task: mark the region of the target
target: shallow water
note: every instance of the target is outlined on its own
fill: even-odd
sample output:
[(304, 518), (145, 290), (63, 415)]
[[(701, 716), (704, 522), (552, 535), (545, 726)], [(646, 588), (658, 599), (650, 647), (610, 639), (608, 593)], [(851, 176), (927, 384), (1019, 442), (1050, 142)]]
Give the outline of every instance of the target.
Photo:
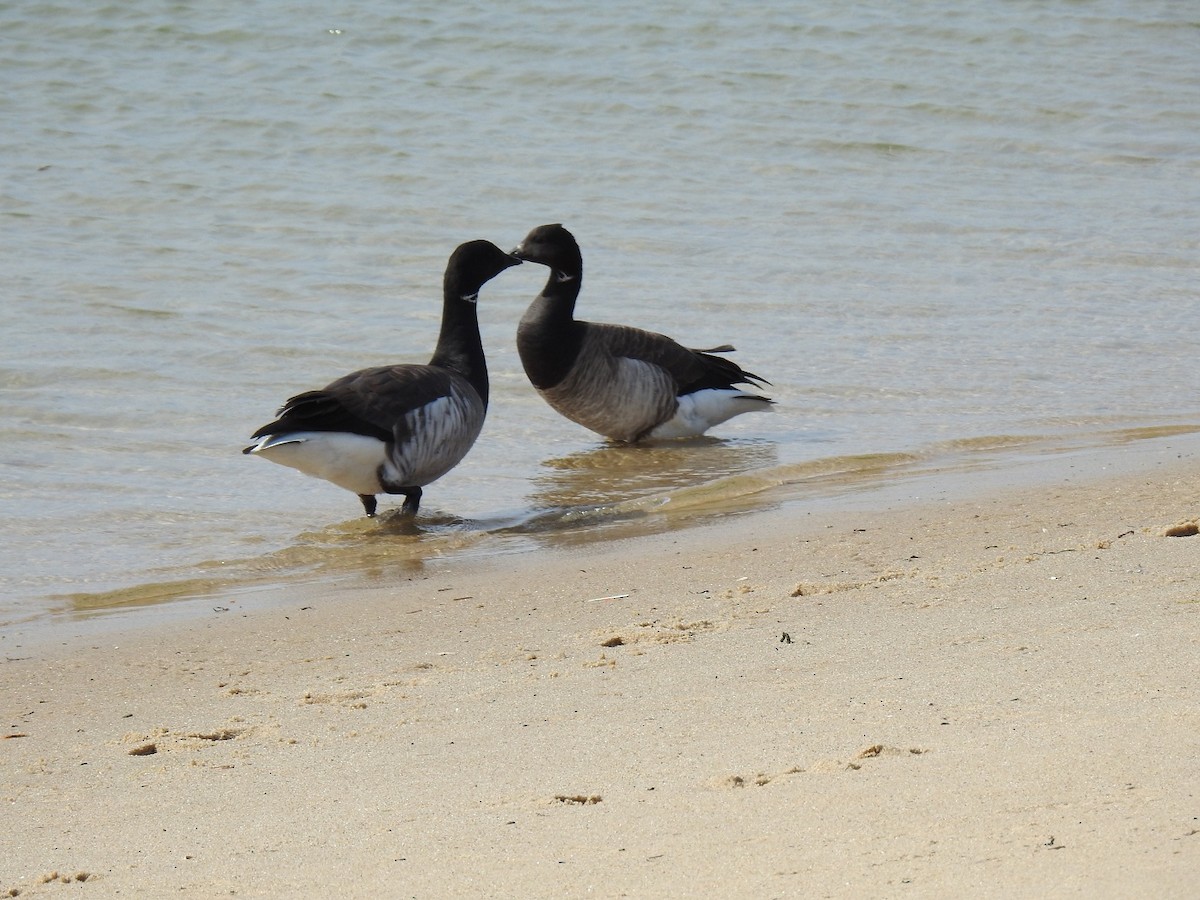
[[(0, 208), (8, 292), (0, 316), (6, 351), (0, 359), (0, 623), (326, 577), (374, 577), (434, 557), (532, 550), (548, 541), (593, 540), (679, 527), (708, 516), (808, 500), (808, 476), (870, 469), (885, 481), (959, 446), (989, 448), (968, 457), (996, 467), (1037, 445), (1071, 446), (1137, 430), (1200, 424), (1196, 371), (1200, 254), (1200, 18), (1189, 3), (1008, 4), (977, 9), (939, 3), (796, 9), (773, 2), (734, 14), (718, 4), (456, 6), (367, 2), (343, 11), (305, 2), (209, 3), (200, 11), (136, 0), (117, 6), (0, 8), (3, 73)], [(743, 416), (696, 442), (652, 448), (613, 448), (551, 412), (527, 386), (512, 344), (517, 319), (546, 272), (523, 265), (485, 286), (480, 306), (493, 383), (492, 411), (480, 442), (460, 467), (428, 489), (418, 528), (365, 520), (353, 495), (238, 453), (246, 438), (288, 396), (368, 364), (427, 360), (436, 334), (442, 267), (456, 243), (481, 236), (507, 247), (542, 222), (563, 221), (582, 242), (586, 274), (579, 315), (662, 330), (694, 346), (735, 343), (739, 363), (771, 380), (776, 413)]]

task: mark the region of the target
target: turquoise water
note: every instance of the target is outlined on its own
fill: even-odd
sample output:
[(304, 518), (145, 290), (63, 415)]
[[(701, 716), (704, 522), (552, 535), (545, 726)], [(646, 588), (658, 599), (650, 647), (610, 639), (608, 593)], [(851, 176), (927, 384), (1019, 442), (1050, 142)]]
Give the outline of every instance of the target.
[[(1200, 425), (1196, 329), (1200, 313), (1200, 15), (1191, 3), (811, 5), (768, 3), (736, 10), (717, 4), (422, 4), (208, 3), (200, 10), (136, 0), (118, 5), (2, 5), (0, 215), (6, 284), (0, 360), (0, 624), (194, 596), (253, 583), (285, 583), (437, 558), (527, 549), (545, 540), (609, 537), (640, 517), (646, 530), (681, 527), (690, 517), (648, 514), (681, 507), (700, 515), (805, 500), (810, 475), (871, 471), (884, 480), (951, 448), (982, 447), (994, 467), (1027, 447)], [(647, 451), (612, 448), (549, 410), (526, 384), (512, 344), (517, 320), (545, 277), (538, 267), (512, 269), (486, 287), (479, 306), (493, 381), (492, 411), (480, 442), (460, 467), (427, 490), (420, 531), (363, 519), (353, 495), (238, 453), (284, 398), (366, 364), (427, 360), (436, 334), (442, 267), (455, 244), (480, 236), (510, 247), (534, 224), (563, 221), (582, 243), (586, 275), (579, 315), (662, 330), (694, 346), (735, 343), (738, 362), (772, 380), (777, 413), (743, 416), (696, 443)]]

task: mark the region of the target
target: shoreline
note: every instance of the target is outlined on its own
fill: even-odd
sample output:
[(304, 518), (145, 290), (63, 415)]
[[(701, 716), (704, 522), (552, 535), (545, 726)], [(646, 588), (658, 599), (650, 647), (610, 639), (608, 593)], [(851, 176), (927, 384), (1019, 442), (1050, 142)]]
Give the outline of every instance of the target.
[[(643, 498), (609, 505), (618, 515), (591, 515), (584, 506), (577, 525), (543, 531), (480, 528), (429, 534), (429, 540), (385, 552), (377, 540), (394, 531), (404, 541), (404, 526), (384, 521), (370, 523), (381, 535), (338, 530), (333, 541), (318, 542), (308, 553), (310, 569), (323, 558), (328, 571), (321, 574), (286, 574), (295, 563), (294, 548), (279, 551), (282, 580), (265, 579), (259, 572), (272, 570), (274, 555), (197, 564), (190, 576), (110, 591), (56, 595), (60, 608), (44, 608), (8, 620), (0, 629), (0, 647), (54, 643), (187, 624), (219, 612), (261, 611), (287, 605), (297, 592), (323, 596), (409, 580), (406, 573), (449, 567), (481, 574), (490, 567), (507, 568), (530, 554), (551, 556), (588, 548), (621, 552), (632, 544), (694, 534), (702, 541), (705, 529), (735, 530), (768, 527), (775, 516), (786, 522), (817, 517), (835, 520), (840, 514), (901, 508), (931, 501), (984, 497), (1017, 484), (1053, 484), (1065, 479), (1136, 472), (1147, 465), (1146, 459), (1167, 460), (1173, 455), (1200, 454), (1200, 426), (1183, 423), (1080, 433), (1069, 437), (1005, 436), (951, 441), (916, 453), (893, 452), (856, 457), (826, 459), (730, 476), (731, 482), (743, 482), (721, 501), (724, 513), (711, 511), (713, 481), (672, 493), (668, 505), (656, 509)], [(356, 543), (365, 549), (359, 558), (351, 550)], [(199, 578), (201, 567), (215, 574)]]
[(1190, 437), (1156, 441), (1119, 460), (1081, 457), (1047, 482), (1024, 470), (1021, 487), (971, 491), (972, 472), (916, 499), (912, 484), (847, 500), (840, 511), (779, 509), (677, 532), (521, 557), (516, 565), (432, 565), (402, 584), (341, 591), (315, 585), (280, 603), (122, 632), (84, 633), (25, 648), (6, 640), (0, 692), (5, 699), (3, 791), (15, 828), (0, 864), (0, 890), (57, 897), (63, 880), (86, 881), (88, 895), (293, 896), (324, 889), (346, 896), (893, 896), (1188, 896), (1200, 874), (1200, 780), (1190, 762), (1200, 749), (1194, 671), (1200, 640), (1199, 537), (1166, 537), (1166, 530), (1200, 516), (1200, 458)]

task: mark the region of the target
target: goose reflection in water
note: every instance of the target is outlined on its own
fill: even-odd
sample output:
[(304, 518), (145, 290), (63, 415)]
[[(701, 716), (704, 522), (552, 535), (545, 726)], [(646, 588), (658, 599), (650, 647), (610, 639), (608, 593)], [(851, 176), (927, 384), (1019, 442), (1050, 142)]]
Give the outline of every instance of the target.
[[(652, 497), (669, 498), (672, 493), (757, 469), (777, 465), (777, 446), (772, 442), (757, 440), (732, 440), (713, 437), (699, 437), (683, 441), (636, 446), (609, 444), (543, 461), (540, 472), (533, 478), (534, 490), (528, 497), (531, 507), (538, 510), (606, 507)], [(721, 492), (717, 491), (712, 500), (719, 501)]]

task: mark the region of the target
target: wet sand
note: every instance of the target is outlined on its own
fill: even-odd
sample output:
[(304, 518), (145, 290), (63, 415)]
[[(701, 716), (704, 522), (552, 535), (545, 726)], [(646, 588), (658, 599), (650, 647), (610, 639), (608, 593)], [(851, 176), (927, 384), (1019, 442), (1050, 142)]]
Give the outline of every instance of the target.
[(0, 892), (19, 896), (658, 897), (1189, 897), (1200, 882), (1200, 707), (1196, 692), (1200, 633), (1200, 455), (1140, 448), (1138, 465), (1067, 469), (1035, 486), (982, 489), (969, 497), (850, 502), (842, 512), (778, 510), (679, 533), (478, 563), (455, 562), (377, 590), (299, 590), (277, 605), (243, 612), (227, 602), (201, 620), (32, 645), (6, 636), (0, 678), (5, 829)]

